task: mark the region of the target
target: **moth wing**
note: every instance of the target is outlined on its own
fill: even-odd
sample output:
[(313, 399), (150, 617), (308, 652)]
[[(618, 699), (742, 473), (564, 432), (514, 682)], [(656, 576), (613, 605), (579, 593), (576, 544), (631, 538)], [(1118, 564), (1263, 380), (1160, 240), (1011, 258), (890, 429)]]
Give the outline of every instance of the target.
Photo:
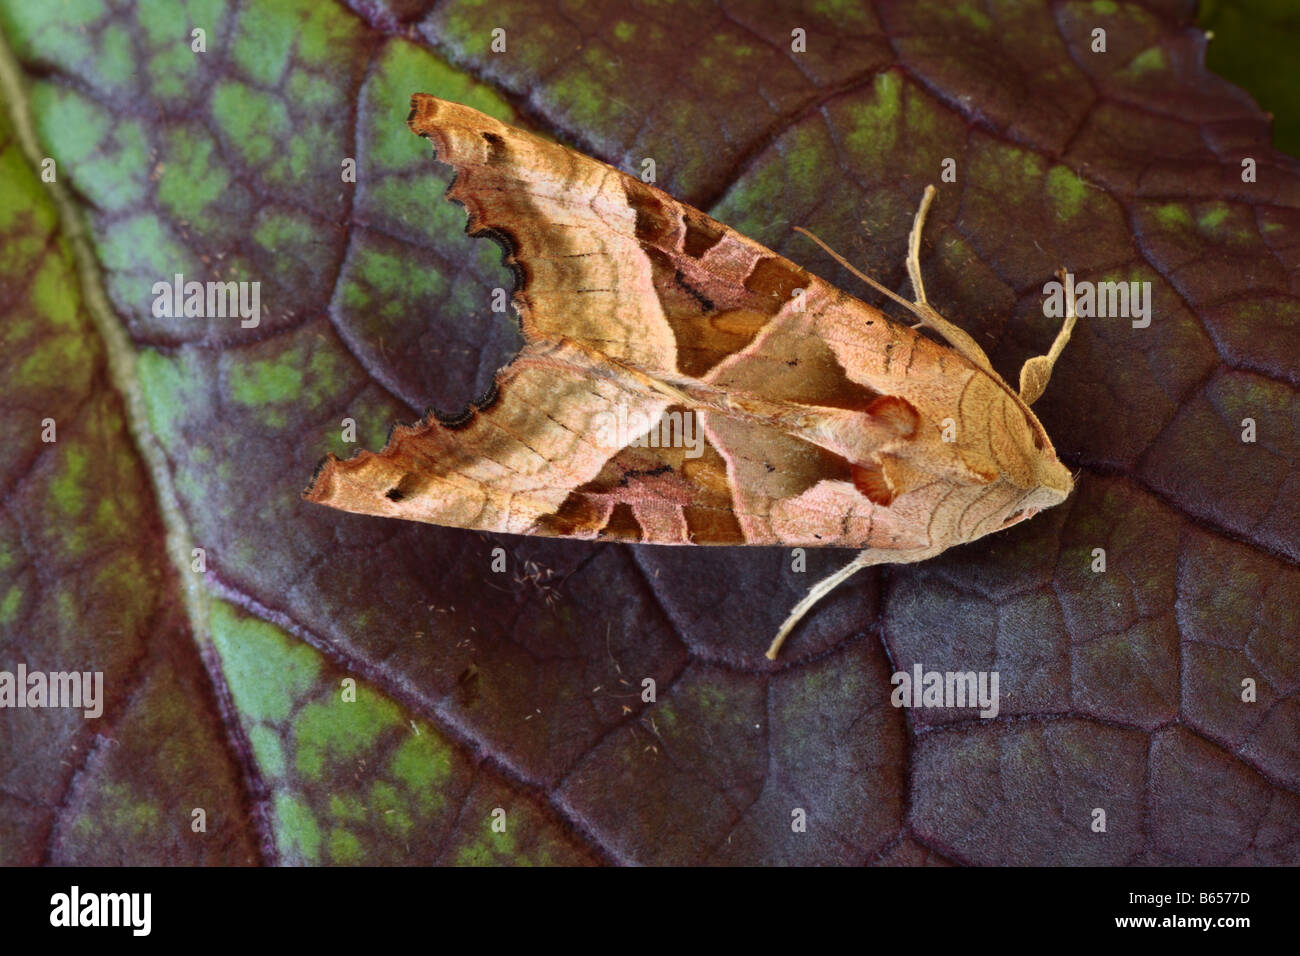
[[(513, 298), (526, 342), (519, 356), (497, 374), (493, 398), (453, 426), (429, 416), (413, 426), (397, 426), (382, 452), (324, 459), (304, 498), (344, 510), (480, 530), (683, 544), (771, 543), (912, 546), (869, 493), (878, 478), (779, 426), (684, 407), (662, 383), (696, 381), (777, 401), (862, 410), (882, 396), (881, 383), (898, 378), (905, 351), (938, 347), (701, 212), (599, 161), (502, 123), (465, 106), (417, 93), (408, 123), (457, 174), (446, 195), (468, 210), (467, 233), (497, 238), (518, 281)], [(881, 353), (863, 365), (857, 351)]]

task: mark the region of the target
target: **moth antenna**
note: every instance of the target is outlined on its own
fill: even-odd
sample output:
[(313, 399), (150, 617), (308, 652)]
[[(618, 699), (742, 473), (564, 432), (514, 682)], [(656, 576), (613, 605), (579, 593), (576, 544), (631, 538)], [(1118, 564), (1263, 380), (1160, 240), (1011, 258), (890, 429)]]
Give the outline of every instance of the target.
[[(1077, 321), (1076, 304), (1073, 288), (1070, 288), (1066, 303), (1067, 313), (1064, 322), (1047, 354), (1049, 365), (1054, 365), (1070, 338)], [(1068, 272), (1067, 267), (1063, 265), (1056, 273), (1065, 288)]]
[(809, 237), (851, 273), (905, 308), (921, 320), (919, 324), (935, 331), (966, 358), (996, 379), (998, 378), (983, 350), (971, 336), (941, 316), (926, 300), (919, 262), (920, 240), (926, 215), (936, 193), (934, 185), (926, 185), (909, 237), (909, 247), (906, 265), (916, 298), (916, 302), (909, 302), (858, 270), (816, 236), (801, 227), (793, 227), (799, 232)]
[(927, 185), (923, 193), (920, 206), (914, 218), (913, 226), (909, 236), (909, 246), (907, 265), (916, 303), (922, 306), (928, 305), (919, 264), (920, 244), (923, 224), (936, 192), (934, 185)]
[(1040, 397), (1048, 383), (1055, 364), (1069, 340), (1077, 321), (1075, 298), (1071, 284), (1067, 283), (1068, 269), (1063, 265), (1056, 274), (1067, 294), (1066, 299), (1066, 315), (1061, 328), (1047, 354), (1028, 359), (1022, 366), (1020, 380), (1020, 398), (1026, 405), (1030, 405)]
[(922, 319), (923, 325), (927, 317), (917, 307), (856, 268), (851, 263), (818, 237), (809, 231), (796, 225), (793, 230), (808, 237), (849, 272), (876, 290)]

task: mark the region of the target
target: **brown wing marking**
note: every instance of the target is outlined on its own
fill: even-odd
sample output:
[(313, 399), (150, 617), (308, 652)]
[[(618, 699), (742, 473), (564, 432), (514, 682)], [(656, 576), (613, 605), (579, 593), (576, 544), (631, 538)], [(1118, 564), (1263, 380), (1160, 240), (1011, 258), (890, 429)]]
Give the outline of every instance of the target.
[[(697, 429), (696, 413), (689, 409), (669, 408), (661, 421), (690, 422), (692, 440), (698, 435), (699, 441), (656, 447), (625, 447), (609, 460), (596, 477), (570, 493), (556, 513), (539, 521), (539, 533), (578, 537), (680, 544), (745, 544), (745, 539), (732, 508), (732, 498), (724, 460)], [(672, 432), (658, 426), (648, 433), (655, 440)]]

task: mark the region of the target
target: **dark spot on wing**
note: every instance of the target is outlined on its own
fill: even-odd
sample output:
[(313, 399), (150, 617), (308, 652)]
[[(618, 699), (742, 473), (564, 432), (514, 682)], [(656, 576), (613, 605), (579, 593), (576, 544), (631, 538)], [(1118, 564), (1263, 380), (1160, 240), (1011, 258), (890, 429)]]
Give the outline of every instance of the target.
[(683, 249), (688, 256), (698, 259), (719, 242), (723, 235), (723, 229), (701, 217), (694, 216), (690, 211), (683, 215), (683, 223), (685, 230)]
[(626, 197), (635, 214), (635, 236), (640, 242), (661, 245), (667, 244), (676, 231), (676, 221), (663, 198), (658, 195), (649, 187), (635, 179), (630, 177), (624, 180)]
[(697, 301), (704, 312), (713, 312), (715, 307), (712, 301), (703, 293), (690, 284), (685, 275), (680, 269), (676, 269), (674, 275), (674, 279), (677, 284)]
[(631, 469), (624, 471), (616, 487), (627, 487), (631, 483), (640, 478), (651, 478), (674, 472), (672, 465), (664, 464), (653, 468)]
[(633, 511), (631, 505), (621, 501), (612, 508), (609, 519), (600, 532), (600, 537), (618, 540), (635, 542), (643, 539), (643, 530)]
[(678, 346), (678, 369), (687, 375), (702, 376), (724, 359), (749, 345), (770, 318), (781, 310), (793, 289), (805, 287), (811, 278), (785, 261), (766, 256), (746, 277), (734, 260), (721, 255), (710, 256), (708, 266), (699, 260), (710, 250), (729, 241), (725, 227), (696, 211), (682, 206), (632, 177), (623, 178), (626, 197), (635, 215), (634, 234), (650, 263), (652, 280), (665, 316), (673, 330)]
[(482, 137), (488, 145), (488, 164), (492, 165), (505, 162), (507, 158), (507, 151), (505, 142), (502, 137), (492, 132), (484, 131)]
[(406, 473), (396, 485), (385, 493), (385, 497), (395, 502), (400, 502), (410, 497), (422, 486), (423, 482), (416, 473)]

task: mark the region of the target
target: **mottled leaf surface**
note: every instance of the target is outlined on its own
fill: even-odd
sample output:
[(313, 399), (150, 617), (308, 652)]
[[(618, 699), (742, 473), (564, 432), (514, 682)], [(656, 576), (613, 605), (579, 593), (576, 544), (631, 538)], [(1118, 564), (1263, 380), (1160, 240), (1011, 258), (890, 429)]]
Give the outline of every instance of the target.
[[(1271, 149), (1268, 121), (1248, 96), (1207, 71), (1192, 2), (946, 3), (677, 4), (417, 2), (1, 0), (0, 199), (0, 669), (103, 670), (106, 712), (96, 721), (67, 710), (0, 711), (0, 862), (353, 863), (1299, 863), (1300, 830), (1300, 165)], [(465, 237), (463, 211), (440, 198), (449, 176), (403, 123), (415, 90), (466, 103), (637, 172), (652, 157), (661, 186), (872, 302), (880, 301), (791, 230), (804, 225), (898, 290), (912, 211), (949, 157), (958, 181), (941, 184), (922, 251), (931, 301), (978, 339), (1007, 378), (1052, 341), (1041, 289), (1063, 262), (1081, 279), (1151, 282), (1154, 317), (1144, 329), (1121, 317), (1083, 320), (1037, 410), (1079, 485), (1065, 506), (922, 565), (867, 572), (823, 603), (772, 666), (761, 654), (791, 603), (846, 555), (812, 552), (801, 574), (785, 549), (661, 549), (489, 536), (332, 512), (298, 499), (321, 455), (381, 447), (390, 424), (473, 401), (519, 344), (510, 318), (491, 311), (491, 290), (511, 284), (494, 245)], [(890, 673), (914, 667), (999, 672), (1001, 714), (890, 706)], [(260, 281), (262, 322), (155, 316), (152, 285), (185, 279)], [(1256, 160), (1257, 182), (1242, 182), (1242, 159)]]

